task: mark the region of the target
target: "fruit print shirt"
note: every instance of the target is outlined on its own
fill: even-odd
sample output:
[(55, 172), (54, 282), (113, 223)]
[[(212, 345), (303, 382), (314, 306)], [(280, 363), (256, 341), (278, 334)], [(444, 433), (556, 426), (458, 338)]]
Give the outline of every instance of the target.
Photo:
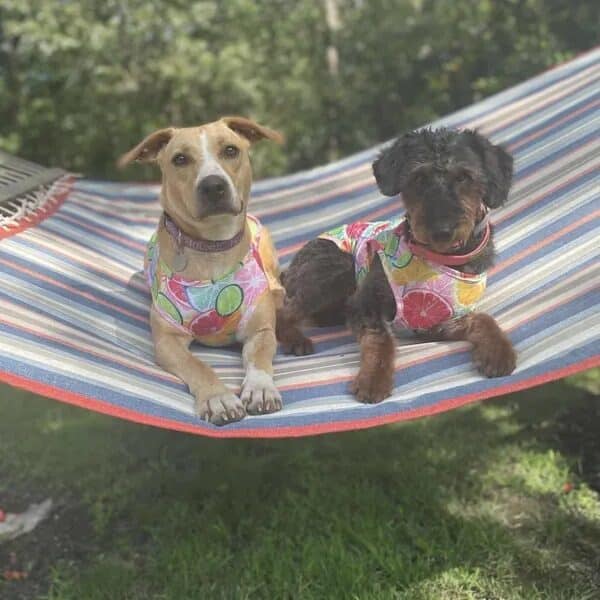
[(228, 274), (217, 280), (189, 280), (174, 272), (161, 260), (156, 232), (150, 240), (147, 249), (144, 268), (155, 309), (166, 320), (179, 329), (194, 336), (200, 343), (211, 346), (225, 346), (239, 341), (237, 333), (243, 331), (260, 298), (271, 289), (269, 276), (265, 273), (259, 251), (261, 225), (257, 219), (248, 214), (247, 219), (251, 234), (250, 248), (244, 259)]
[(476, 303), (484, 294), (486, 283), (486, 273), (472, 275), (463, 273), (451, 267), (431, 262), (412, 253), (406, 241), (406, 231), (405, 220), (392, 222), (355, 223), (341, 226), (319, 236), (334, 242), (342, 250), (354, 255), (357, 281), (361, 281), (367, 273), (375, 253), (379, 256), (396, 301), (396, 313), (392, 326), (402, 329), (427, 330), (449, 320), (461, 317), (474, 309)]

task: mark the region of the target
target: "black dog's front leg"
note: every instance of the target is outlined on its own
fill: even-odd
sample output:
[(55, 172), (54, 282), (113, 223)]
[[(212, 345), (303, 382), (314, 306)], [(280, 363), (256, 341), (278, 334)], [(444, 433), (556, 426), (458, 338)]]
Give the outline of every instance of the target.
[(350, 300), (348, 306), (348, 321), (359, 341), (361, 354), (359, 372), (351, 388), (359, 401), (367, 403), (377, 403), (390, 396), (393, 390), (395, 347), (388, 323), (393, 320), (396, 310), (395, 300), (379, 258), (376, 256), (366, 277)]
[(471, 313), (463, 317), (443, 324), (435, 328), (430, 334), (430, 339), (469, 341), (473, 346), (473, 359), (478, 370), (487, 377), (497, 377), (509, 375), (513, 372), (516, 366), (516, 353), (510, 340), (500, 327), (493, 317), (484, 313)]

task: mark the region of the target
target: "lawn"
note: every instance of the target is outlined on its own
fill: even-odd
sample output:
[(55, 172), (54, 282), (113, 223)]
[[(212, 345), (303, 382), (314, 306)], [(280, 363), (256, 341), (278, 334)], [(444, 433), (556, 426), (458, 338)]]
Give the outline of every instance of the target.
[(296, 440), (213, 440), (136, 425), (56, 403), (5, 387), (0, 388), (0, 507), (13, 511), (52, 495), (56, 505), (53, 516), (30, 534), (0, 548), (0, 573), (11, 566), (30, 572), (26, 581), (0, 582), (0, 598), (48, 598), (52, 600), (265, 598), (270, 599), (499, 599), (600, 599), (600, 408), (597, 372), (424, 419), (363, 431)]

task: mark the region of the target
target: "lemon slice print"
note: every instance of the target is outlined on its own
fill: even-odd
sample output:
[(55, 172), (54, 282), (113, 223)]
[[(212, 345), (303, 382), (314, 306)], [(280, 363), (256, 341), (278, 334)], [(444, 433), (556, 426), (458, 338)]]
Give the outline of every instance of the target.
[(437, 272), (429, 267), (429, 265), (423, 261), (411, 255), (405, 265), (393, 264), (394, 268), (392, 272), (392, 280), (399, 285), (405, 285), (411, 282), (420, 282), (427, 281), (437, 276)]
[(456, 289), (457, 293), (457, 298), (460, 304), (464, 306), (470, 306), (479, 300), (482, 296), (485, 290), (485, 283), (482, 281), (477, 282), (459, 281), (458, 280)]

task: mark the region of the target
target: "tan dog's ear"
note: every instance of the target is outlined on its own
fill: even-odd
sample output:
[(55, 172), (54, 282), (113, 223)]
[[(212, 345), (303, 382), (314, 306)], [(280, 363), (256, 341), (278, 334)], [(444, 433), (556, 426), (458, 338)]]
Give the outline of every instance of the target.
[(118, 167), (122, 168), (134, 161), (141, 162), (150, 162), (156, 160), (158, 153), (170, 140), (175, 130), (174, 128), (167, 128), (158, 130), (148, 136), (140, 143), (132, 149), (120, 157), (117, 163)]
[(243, 137), (254, 143), (263, 139), (268, 139), (280, 144), (284, 143), (284, 137), (281, 133), (266, 127), (262, 126), (251, 120), (243, 117), (235, 116), (228, 116), (221, 119), (228, 127)]

